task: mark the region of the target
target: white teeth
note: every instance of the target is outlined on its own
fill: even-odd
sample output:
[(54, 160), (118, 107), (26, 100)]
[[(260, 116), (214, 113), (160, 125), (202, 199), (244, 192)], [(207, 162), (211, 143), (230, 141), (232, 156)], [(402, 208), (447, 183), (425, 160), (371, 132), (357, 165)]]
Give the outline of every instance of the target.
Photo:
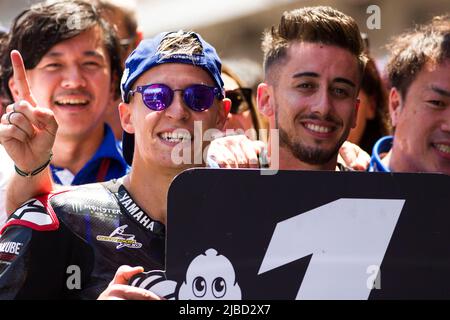
[(330, 127), (326, 127), (313, 124), (308, 123), (304, 125), (306, 126), (305, 127), (312, 131), (320, 133), (327, 133), (331, 132), (332, 129)]
[(440, 144), (435, 144), (435, 147), (440, 151), (445, 153), (449, 153), (450, 155), (450, 145)]
[(191, 135), (187, 132), (165, 132), (160, 135), (162, 139), (167, 140), (165, 141), (175, 142), (190, 141), (191, 139)]
[(56, 103), (63, 105), (69, 105), (67, 104), (76, 105), (83, 105), (88, 103), (88, 100), (80, 99), (60, 99), (62, 100), (57, 100)]

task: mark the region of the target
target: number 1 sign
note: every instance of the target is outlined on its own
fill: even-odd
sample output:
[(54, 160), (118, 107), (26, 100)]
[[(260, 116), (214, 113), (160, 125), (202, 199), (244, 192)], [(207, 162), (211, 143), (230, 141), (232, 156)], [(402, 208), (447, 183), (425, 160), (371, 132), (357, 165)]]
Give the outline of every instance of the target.
[(450, 298), (450, 196), (450, 177), (437, 174), (395, 174), (348, 172), (281, 171), (276, 175), (261, 175), (258, 170), (226, 170), (197, 169), (184, 172), (175, 179), (169, 191), (166, 258), (166, 271), (148, 275), (146, 279), (137, 280), (133, 283), (174, 299), (402, 299)]

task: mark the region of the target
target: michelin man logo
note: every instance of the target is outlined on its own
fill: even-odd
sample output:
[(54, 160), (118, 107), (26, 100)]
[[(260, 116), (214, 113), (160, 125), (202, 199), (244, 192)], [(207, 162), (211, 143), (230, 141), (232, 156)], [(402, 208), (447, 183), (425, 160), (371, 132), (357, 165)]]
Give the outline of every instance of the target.
[(202, 299), (211, 300), (216, 299), (241, 300), (241, 290), (235, 278), (235, 271), (230, 261), (225, 256), (221, 255), (214, 249), (208, 249), (205, 253), (196, 257), (190, 264), (186, 273), (186, 279), (180, 287), (178, 297), (181, 301), (189, 299), (193, 300)]
[(177, 284), (171, 280), (161, 279), (166, 276), (162, 271), (151, 271), (146, 274), (145, 278), (136, 278), (132, 280), (131, 285), (149, 290), (167, 299), (190, 300), (215, 300), (219, 299), (230, 300), (242, 300), (241, 290), (237, 282), (233, 266), (229, 259), (222, 255), (219, 255), (217, 251), (211, 248), (205, 251), (205, 253), (194, 258), (191, 262), (187, 270), (185, 279), (179, 287), (178, 294), (175, 294)]

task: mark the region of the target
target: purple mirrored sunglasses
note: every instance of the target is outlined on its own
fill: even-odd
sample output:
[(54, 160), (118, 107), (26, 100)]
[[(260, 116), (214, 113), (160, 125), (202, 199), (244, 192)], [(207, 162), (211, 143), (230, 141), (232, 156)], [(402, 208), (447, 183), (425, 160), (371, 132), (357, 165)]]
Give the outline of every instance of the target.
[(142, 86), (137, 86), (137, 88), (129, 92), (133, 97), (136, 92), (141, 93), (143, 102), (149, 109), (156, 111), (161, 111), (167, 109), (172, 103), (175, 91), (181, 91), (185, 104), (191, 109), (198, 112), (204, 111), (212, 106), (215, 97), (221, 100), (224, 98), (222, 91), (220, 88), (199, 84), (191, 85), (184, 89), (172, 89), (168, 86), (164, 84), (150, 84)]

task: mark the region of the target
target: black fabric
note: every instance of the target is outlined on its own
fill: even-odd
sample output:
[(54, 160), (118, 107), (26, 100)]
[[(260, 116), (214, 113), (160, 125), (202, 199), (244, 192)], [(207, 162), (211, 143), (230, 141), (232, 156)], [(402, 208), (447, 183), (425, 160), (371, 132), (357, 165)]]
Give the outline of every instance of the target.
[(122, 150), (123, 156), (128, 165), (132, 165), (133, 156), (134, 152), (134, 134), (131, 134), (124, 131), (122, 138)]
[[(96, 184), (81, 186), (73, 190), (54, 195), (49, 201), (59, 220), (60, 226), (56, 231), (38, 231), (22, 226), (14, 225), (7, 228), (0, 237), (0, 247), (7, 252), (0, 256), (0, 299), (96, 299), (113, 278), (118, 267), (122, 265), (142, 266), (147, 270), (164, 269), (165, 247), (165, 230), (160, 223), (152, 220), (132, 201), (124, 202), (126, 206), (119, 204), (118, 192), (122, 190), (122, 199), (128, 193), (118, 180), (103, 184)], [(80, 288), (74, 288), (68, 283), (73, 283), (73, 266), (80, 269)]]

